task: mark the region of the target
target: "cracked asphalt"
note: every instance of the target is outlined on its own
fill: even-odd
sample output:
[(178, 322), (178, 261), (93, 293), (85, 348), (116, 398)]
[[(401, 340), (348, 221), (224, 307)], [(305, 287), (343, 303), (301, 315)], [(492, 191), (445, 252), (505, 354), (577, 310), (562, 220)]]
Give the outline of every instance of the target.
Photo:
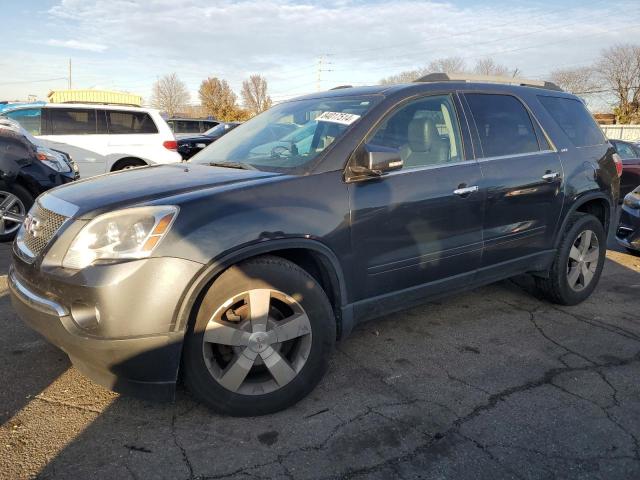
[(390, 478), (413, 479), (537, 479), (541, 478), (640, 479), (640, 258), (611, 250), (598, 290), (588, 301), (576, 307), (558, 307), (531, 297), (526, 279), (503, 282), (364, 324), (336, 348), (327, 376), (307, 399), (280, 414), (255, 418), (226, 418), (211, 413), (180, 390), (174, 404), (160, 404), (119, 396), (92, 383), (71, 367), (65, 355), (25, 327), (14, 315), (6, 291), (8, 246), (0, 246), (0, 386), (0, 478), (185, 479), (275, 479)]

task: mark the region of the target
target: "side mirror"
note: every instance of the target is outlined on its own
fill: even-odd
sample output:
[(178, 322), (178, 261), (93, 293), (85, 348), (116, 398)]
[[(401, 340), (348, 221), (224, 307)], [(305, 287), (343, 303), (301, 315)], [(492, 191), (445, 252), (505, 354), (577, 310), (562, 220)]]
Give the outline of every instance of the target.
[(400, 149), (372, 144), (365, 144), (356, 155), (356, 160), (355, 164), (350, 166), (350, 170), (354, 177), (378, 177), (388, 172), (396, 170), (402, 169), (403, 165), (403, 161), (400, 154)]

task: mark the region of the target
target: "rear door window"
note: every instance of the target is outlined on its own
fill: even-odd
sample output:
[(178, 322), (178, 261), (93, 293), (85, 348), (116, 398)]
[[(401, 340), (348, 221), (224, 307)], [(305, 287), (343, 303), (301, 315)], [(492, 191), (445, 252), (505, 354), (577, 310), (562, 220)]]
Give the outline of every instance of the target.
[(48, 115), (51, 135), (83, 135), (96, 133), (96, 109), (77, 109), (55, 108), (48, 108)]
[(466, 93), (465, 97), (470, 108), (477, 128), (484, 157), (494, 157), (516, 155), (537, 152), (540, 148), (532, 120), (523, 104), (518, 99), (511, 95)]
[(32, 109), (24, 109), (7, 112), (5, 115), (10, 118), (15, 120), (26, 130), (33, 135), (42, 135), (42, 112), (41, 108), (34, 108)]
[(153, 134), (158, 133), (157, 128), (149, 114), (145, 112), (119, 111), (114, 110), (106, 110), (109, 133), (114, 134)]
[(611, 142), (615, 144), (614, 145), (618, 154), (619, 154), (621, 158), (626, 160), (636, 158), (636, 154), (631, 146), (627, 144), (619, 142)]
[(543, 106), (576, 147), (582, 147), (600, 145), (605, 142), (605, 138), (602, 132), (587, 110), (585, 105), (581, 101), (570, 98), (546, 96), (537, 96)]

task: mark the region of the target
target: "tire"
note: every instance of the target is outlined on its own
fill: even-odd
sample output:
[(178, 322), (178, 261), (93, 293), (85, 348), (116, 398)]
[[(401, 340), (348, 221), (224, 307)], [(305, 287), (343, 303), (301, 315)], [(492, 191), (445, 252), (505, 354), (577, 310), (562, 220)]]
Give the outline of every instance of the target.
[(141, 167), (148, 165), (143, 161), (138, 159), (127, 159), (116, 163), (117, 168), (112, 168), (112, 172)]
[[(30, 192), (20, 185), (14, 183), (10, 188), (0, 187), (0, 204), (3, 204), (8, 195), (13, 196), (16, 203), (8, 210), (13, 213), (25, 216), (34, 202), (35, 198)], [(13, 240), (19, 229), (21, 222), (17, 222), (5, 220), (3, 216), (0, 220), (0, 242), (7, 242)], [(0, 206), (0, 217), (4, 214)]]
[[(548, 272), (548, 278), (535, 277), (537, 290), (540, 295), (551, 302), (562, 305), (576, 305), (589, 297), (597, 285), (604, 265), (606, 250), (606, 233), (600, 221), (591, 214), (576, 213), (571, 218), (564, 233), (552, 264)], [(587, 236), (590, 240), (591, 247), (587, 244), (587, 251), (582, 252), (582, 248), (586, 243)], [(594, 238), (598, 248), (597, 252), (592, 248), (594, 244)], [(573, 282), (577, 275), (577, 281)], [(589, 258), (593, 259), (590, 263)]]
[[(328, 299), (322, 288), (308, 273), (289, 261), (274, 256), (261, 256), (231, 267), (219, 276), (204, 295), (194, 321), (187, 331), (183, 353), (182, 372), (185, 385), (196, 398), (217, 412), (234, 416), (252, 416), (268, 414), (284, 409), (296, 403), (312, 391), (326, 371), (329, 357), (336, 340), (336, 324), (334, 314)], [(261, 316), (260, 311), (269, 313)]]

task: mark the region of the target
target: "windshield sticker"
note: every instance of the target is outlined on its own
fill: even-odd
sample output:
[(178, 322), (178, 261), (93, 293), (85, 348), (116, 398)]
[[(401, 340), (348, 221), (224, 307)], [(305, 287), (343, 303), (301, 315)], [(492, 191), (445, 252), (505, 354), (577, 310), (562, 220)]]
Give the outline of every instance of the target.
[(318, 121), (322, 121), (336, 123), (344, 125), (350, 125), (359, 119), (360, 115), (353, 114), (349, 113), (335, 112), (324, 112), (315, 119)]

